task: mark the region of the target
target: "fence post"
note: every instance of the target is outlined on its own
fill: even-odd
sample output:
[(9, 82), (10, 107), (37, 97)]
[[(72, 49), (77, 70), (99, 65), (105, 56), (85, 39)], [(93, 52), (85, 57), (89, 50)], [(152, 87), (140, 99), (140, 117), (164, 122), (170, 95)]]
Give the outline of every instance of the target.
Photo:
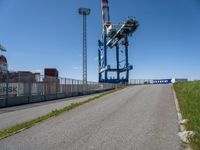
[(71, 96), (73, 96), (73, 79), (70, 80), (72, 80), (71, 87)]
[(82, 90), (82, 94), (85, 95), (85, 87), (87, 83), (84, 83), (82, 80), (81, 84)]
[(28, 91), (29, 89), (28, 94), (28, 103), (30, 103), (30, 101), (32, 94), (31, 95), (32, 88), (31, 90), (32, 85), (31, 87), (32, 81), (31, 82), (32, 78), (32, 75), (30, 73), (28, 81)]
[(55, 80), (56, 90), (56, 100), (58, 97), (58, 88), (59, 80), (60, 80), (57, 76)]
[(8, 90), (9, 82), (8, 84), (9, 80), (9, 71), (7, 71), (6, 74), (6, 107), (8, 104)]
[(65, 85), (64, 83), (65, 89), (65, 97), (67, 97), (67, 79), (65, 78), (64, 77), (65, 81)]

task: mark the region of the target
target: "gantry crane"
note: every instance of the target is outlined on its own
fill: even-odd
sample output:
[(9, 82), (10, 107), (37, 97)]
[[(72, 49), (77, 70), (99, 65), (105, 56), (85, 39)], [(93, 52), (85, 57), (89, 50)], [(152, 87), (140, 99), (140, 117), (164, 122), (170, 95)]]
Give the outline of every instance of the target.
[[(99, 82), (110, 83), (128, 83), (129, 77), (129, 71), (133, 69), (132, 65), (129, 64), (128, 55), (128, 48), (129, 44), (128, 41), (128, 37), (131, 36), (138, 26), (138, 22), (135, 18), (129, 17), (122, 23), (116, 24), (116, 25), (111, 23), (110, 19), (109, 8), (109, 4), (108, 0), (101, 0), (102, 13), (103, 23), (103, 31), (101, 40), (99, 40), (98, 45), (99, 46), (98, 53), (99, 65), (98, 69), (99, 73)], [(111, 66), (108, 62), (108, 50), (115, 48), (116, 50), (116, 64), (115, 66)], [(114, 73), (115, 75), (113, 76), (109, 75), (109, 73)]]

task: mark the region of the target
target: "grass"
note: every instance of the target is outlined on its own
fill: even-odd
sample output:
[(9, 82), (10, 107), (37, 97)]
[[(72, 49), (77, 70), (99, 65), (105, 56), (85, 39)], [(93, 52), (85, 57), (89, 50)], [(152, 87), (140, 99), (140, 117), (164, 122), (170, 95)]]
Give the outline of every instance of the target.
[(90, 102), (100, 98), (104, 96), (112, 93), (118, 90), (123, 89), (121, 88), (118, 89), (106, 92), (102, 94), (100, 94), (100, 95), (89, 99), (85, 101), (73, 103), (61, 109), (58, 109), (54, 110), (48, 114), (45, 115), (35, 119), (22, 123), (17, 125), (0, 131), (0, 139), (5, 138), (12, 135), (22, 131), (31, 127), (37, 124), (50, 118), (55, 117), (65, 112), (69, 111), (82, 105)]
[(195, 132), (195, 136), (191, 139), (191, 145), (194, 150), (200, 150), (200, 81), (194, 81), (192, 82), (178, 83), (174, 84), (174, 86), (179, 103), (181, 111), (182, 114), (184, 119), (188, 119), (189, 120), (186, 126), (186, 130), (190, 130)]

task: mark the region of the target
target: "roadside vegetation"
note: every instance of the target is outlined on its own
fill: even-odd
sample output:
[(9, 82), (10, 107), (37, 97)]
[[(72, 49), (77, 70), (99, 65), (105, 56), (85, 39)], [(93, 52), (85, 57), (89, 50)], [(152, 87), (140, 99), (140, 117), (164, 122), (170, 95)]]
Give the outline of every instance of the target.
[(200, 150), (200, 81), (192, 81), (194, 82), (176, 83), (175, 82), (174, 86), (179, 103), (181, 111), (182, 114), (184, 119), (188, 119), (188, 123), (186, 125), (186, 129), (189, 131), (193, 131), (195, 132), (195, 136), (191, 139), (191, 146), (192, 146), (194, 150)]
[(37, 124), (50, 118), (55, 117), (65, 112), (69, 111), (82, 105), (98, 99), (102, 97), (117, 91), (121, 89), (124, 89), (122, 88), (118, 88), (118, 89), (106, 92), (103, 93), (98, 96), (91, 98), (85, 101), (73, 103), (61, 109), (58, 109), (54, 110), (50, 113), (35, 119), (22, 123), (17, 125), (0, 131), (0, 139), (5, 138), (12, 135), (22, 131), (31, 127)]

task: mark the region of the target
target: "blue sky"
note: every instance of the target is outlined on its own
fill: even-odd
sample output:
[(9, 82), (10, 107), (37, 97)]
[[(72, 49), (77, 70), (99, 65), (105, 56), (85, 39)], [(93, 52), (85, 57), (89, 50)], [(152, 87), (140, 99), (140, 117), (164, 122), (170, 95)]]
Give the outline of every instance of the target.
[[(82, 77), (82, 19), (78, 14), (78, 7), (90, 7), (92, 11), (88, 19), (88, 80), (97, 81), (98, 77), (97, 70), (97, 42), (101, 35), (102, 29), (100, 0), (74, 0), (72, 1), (66, 0), (0, 0), (0, 16), (1, 20), (0, 27), (0, 43), (7, 48), (7, 52), (3, 54), (7, 57), (9, 65), (9, 69), (19, 71), (19, 70), (42, 71), (46, 67), (55, 67), (59, 70), (60, 76), (81, 79)], [(156, 78), (187, 77), (191, 79), (200, 79), (200, 26), (200, 0), (153, 0), (149, 1), (145, 0), (110, 0), (110, 7), (111, 21), (115, 24), (122, 21), (128, 16), (135, 16), (140, 25), (138, 29), (130, 39), (129, 58), (130, 62), (135, 68), (130, 74), (130, 78), (136, 79), (145, 78)]]

